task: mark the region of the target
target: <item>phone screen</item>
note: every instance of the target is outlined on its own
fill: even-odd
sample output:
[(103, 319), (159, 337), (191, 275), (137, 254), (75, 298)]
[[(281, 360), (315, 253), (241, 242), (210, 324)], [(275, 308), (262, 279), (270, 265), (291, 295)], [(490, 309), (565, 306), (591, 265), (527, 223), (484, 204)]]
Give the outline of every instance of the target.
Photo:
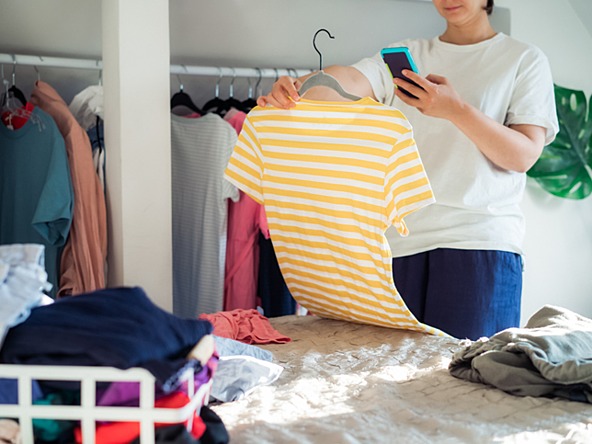
[[(386, 48), (381, 51), (382, 58), (387, 65), (393, 77), (400, 78), (417, 86), (420, 87), (418, 84), (402, 74), (402, 69), (407, 69), (418, 73), (418, 70), (407, 47), (396, 47), (392, 48)], [(404, 93), (410, 97), (416, 98), (417, 97), (402, 88), (398, 88)]]

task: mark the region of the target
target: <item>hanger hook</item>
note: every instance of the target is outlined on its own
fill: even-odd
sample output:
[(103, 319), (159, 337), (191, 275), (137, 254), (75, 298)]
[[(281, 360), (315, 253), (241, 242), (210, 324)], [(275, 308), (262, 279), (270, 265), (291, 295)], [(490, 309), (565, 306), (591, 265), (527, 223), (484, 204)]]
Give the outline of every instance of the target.
[(13, 54), (12, 56), (13, 60), (12, 81), (12, 86), (15, 86), (16, 84), (15, 78), (16, 76), (16, 67), (17, 63), (16, 59), (16, 55)]
[(249, 99), (253, 97), (253, 88), (252, 84), (251, 77), (247, 77), (248, 87), (248, 97)]
[(216, 84), (215, 91), (215, 97), (218, 98), (219, 96), (220, 86), (220, 82), (223, 76), (223, 71), (221, 67), (217, 67), (217, 68), (219, 72), (219, 77)]
[(262, 71), (260, 68), (256, 67), (255, 68), (258, 73), (258, 79), (255, 86), (255, 96), (259, 96), (258, 95), (259, 86), (262, 80)]
[(234, 83), (236, 79), (236, 70), (233, 66), (232, 69), (232, 76), (233, 76), (229, 86), (229, 98), (233, 98), (234, 92)]
[(313, 38), (313, 47), (318, 54), (319, 56), (319, 70), (322, 70), (323, 63), (322, 62), (322, 54), (319, 50), (316, 45), (316, 41), (317, 35), (321, 32), (326, 32), (331, 39), (334, 39), (335, 37), (331, 35), (331, 34), (327, 29), (323, 28), (317, 30)]
[(98, 85), (101, 86), (102, 86), (102, 77), (103, 73), (101, 64), (99, 60), (95, 60), (95, 64), (98, 70), (99, 70)]
[(180, 77), (180, 74), (177, 73), (176, 75), (179, 85), (179, 91), (182, 92), (184, 88), (183, 82), (182, 81)]
[(275, 82), (277, 82), (279, 78), (279, 72), (278, 68), (273, 68), (273, 69), (275, 72)]
[(40, 81), (41, 80), (40, 73), (37, 66), (35, 65), (34, 64), (34, 68), (37, 74), (37, 81)]

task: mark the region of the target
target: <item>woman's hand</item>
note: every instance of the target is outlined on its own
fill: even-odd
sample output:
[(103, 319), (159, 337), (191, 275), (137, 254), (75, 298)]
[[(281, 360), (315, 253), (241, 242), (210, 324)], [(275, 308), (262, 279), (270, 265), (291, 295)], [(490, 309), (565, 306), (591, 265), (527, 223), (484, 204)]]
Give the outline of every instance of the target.
[(417, 97), (417, 98), (410, 97), (397, 88), (395, 90), (395, 95), (406, 104), (416, 108), (425, 115), (450, 120), (464, 108), (465, 104), (462, 99), (446, 78), (442, 76), (431, 74), (424, 78), (415, 72), (408, 70), (403, 70), (402, 74), (417, 83), (420, 87), (416, 86), (409, 82), (399, 78), (393, 80), (394, 84)]
[(425, 115), (433, 117), (446, 119), (459, 128), (491, 162), (503, 169), (523, 173), (533, 166), (544, 148), (546, 129), (535, 125), (512, 125), (508, 127), (492, 119), (476, 108), (463, 101), (445, 77), (431, 74), (424, 78), (413, 72), (404, 70), (403, 74), (418, 84), (421, 88), (401, 79), (394, 79), (394, 83), (418, 98), (412, 98), (396, 89), (395, 93), (397, 97), (407, 104), (415, 107)]
[(274, 83), (270, 92), (266, 95), (260, 96), (257, 100), (257, 104), (262, 107), (269, 105), (271, 105), (278, 108), (287, 109), (294, 107), (296, 101), (301, 100), (298, 91), (302, 84), (301, 80), (299, 79), (288, 76), (282, 76)]

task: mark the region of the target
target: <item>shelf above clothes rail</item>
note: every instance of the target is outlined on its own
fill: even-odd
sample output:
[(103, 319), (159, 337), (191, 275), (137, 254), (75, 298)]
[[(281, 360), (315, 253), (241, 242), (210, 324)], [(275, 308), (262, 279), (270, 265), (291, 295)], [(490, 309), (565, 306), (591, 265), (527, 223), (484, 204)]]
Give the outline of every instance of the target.
[[(171, 74), (182, 75), (222, 77), (268, 78), (276, 78), (280, 76), (288, 75), (297, 77), (308, 74), (313, 71), (309, 69), (277, 68), (260, 68), (244, 67), (200, 66), (180, 64), (172, 64), (170, 67)], [(38, 68), (47, 67), (67, 68), (93, 70), (102, 70), (103, 66), (102, 61), (98, 59), (86, 59), (55, 57), (45, 56), (12, 54), (0, 53), (0, 64), (18, 66), (23, 65), (34, 66)], [(5, 76), (7, 76), (8, 70), (4, 69)]]

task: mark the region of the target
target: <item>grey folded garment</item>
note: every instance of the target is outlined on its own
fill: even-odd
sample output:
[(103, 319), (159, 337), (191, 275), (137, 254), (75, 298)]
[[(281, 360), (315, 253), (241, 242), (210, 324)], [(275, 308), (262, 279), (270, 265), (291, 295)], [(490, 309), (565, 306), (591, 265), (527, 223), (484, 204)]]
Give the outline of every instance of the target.
[(449, 367), (449, 371), (453, 376), (475, 382), (488, 384), (514, 395), (559, 397), (577, 401), (592, 403), (592, 320), (564, 308), (546, 305), (531, 317), (524, 328), (510, 328), (497, 333), (490, 337), (468, 342), (465, 348), (455, 353)]
[(213, 377), (213, 381), (210, 394), (211, 399), (216, 401), (225, 402), (236, 401), (246, 396), (258, 387), (271, 384), (278, 379), (284, 368), (277, 364), (249, 356), (221, 356), (218, 362), (216, 371)]
[(273, 361), (273, 354), (269, 351), (256, 346), (240, 342), (236, 340), (222, 337), (214, 335), (216, 349), (220, 357), (231, 356), (248, 356), (267, 361)]

